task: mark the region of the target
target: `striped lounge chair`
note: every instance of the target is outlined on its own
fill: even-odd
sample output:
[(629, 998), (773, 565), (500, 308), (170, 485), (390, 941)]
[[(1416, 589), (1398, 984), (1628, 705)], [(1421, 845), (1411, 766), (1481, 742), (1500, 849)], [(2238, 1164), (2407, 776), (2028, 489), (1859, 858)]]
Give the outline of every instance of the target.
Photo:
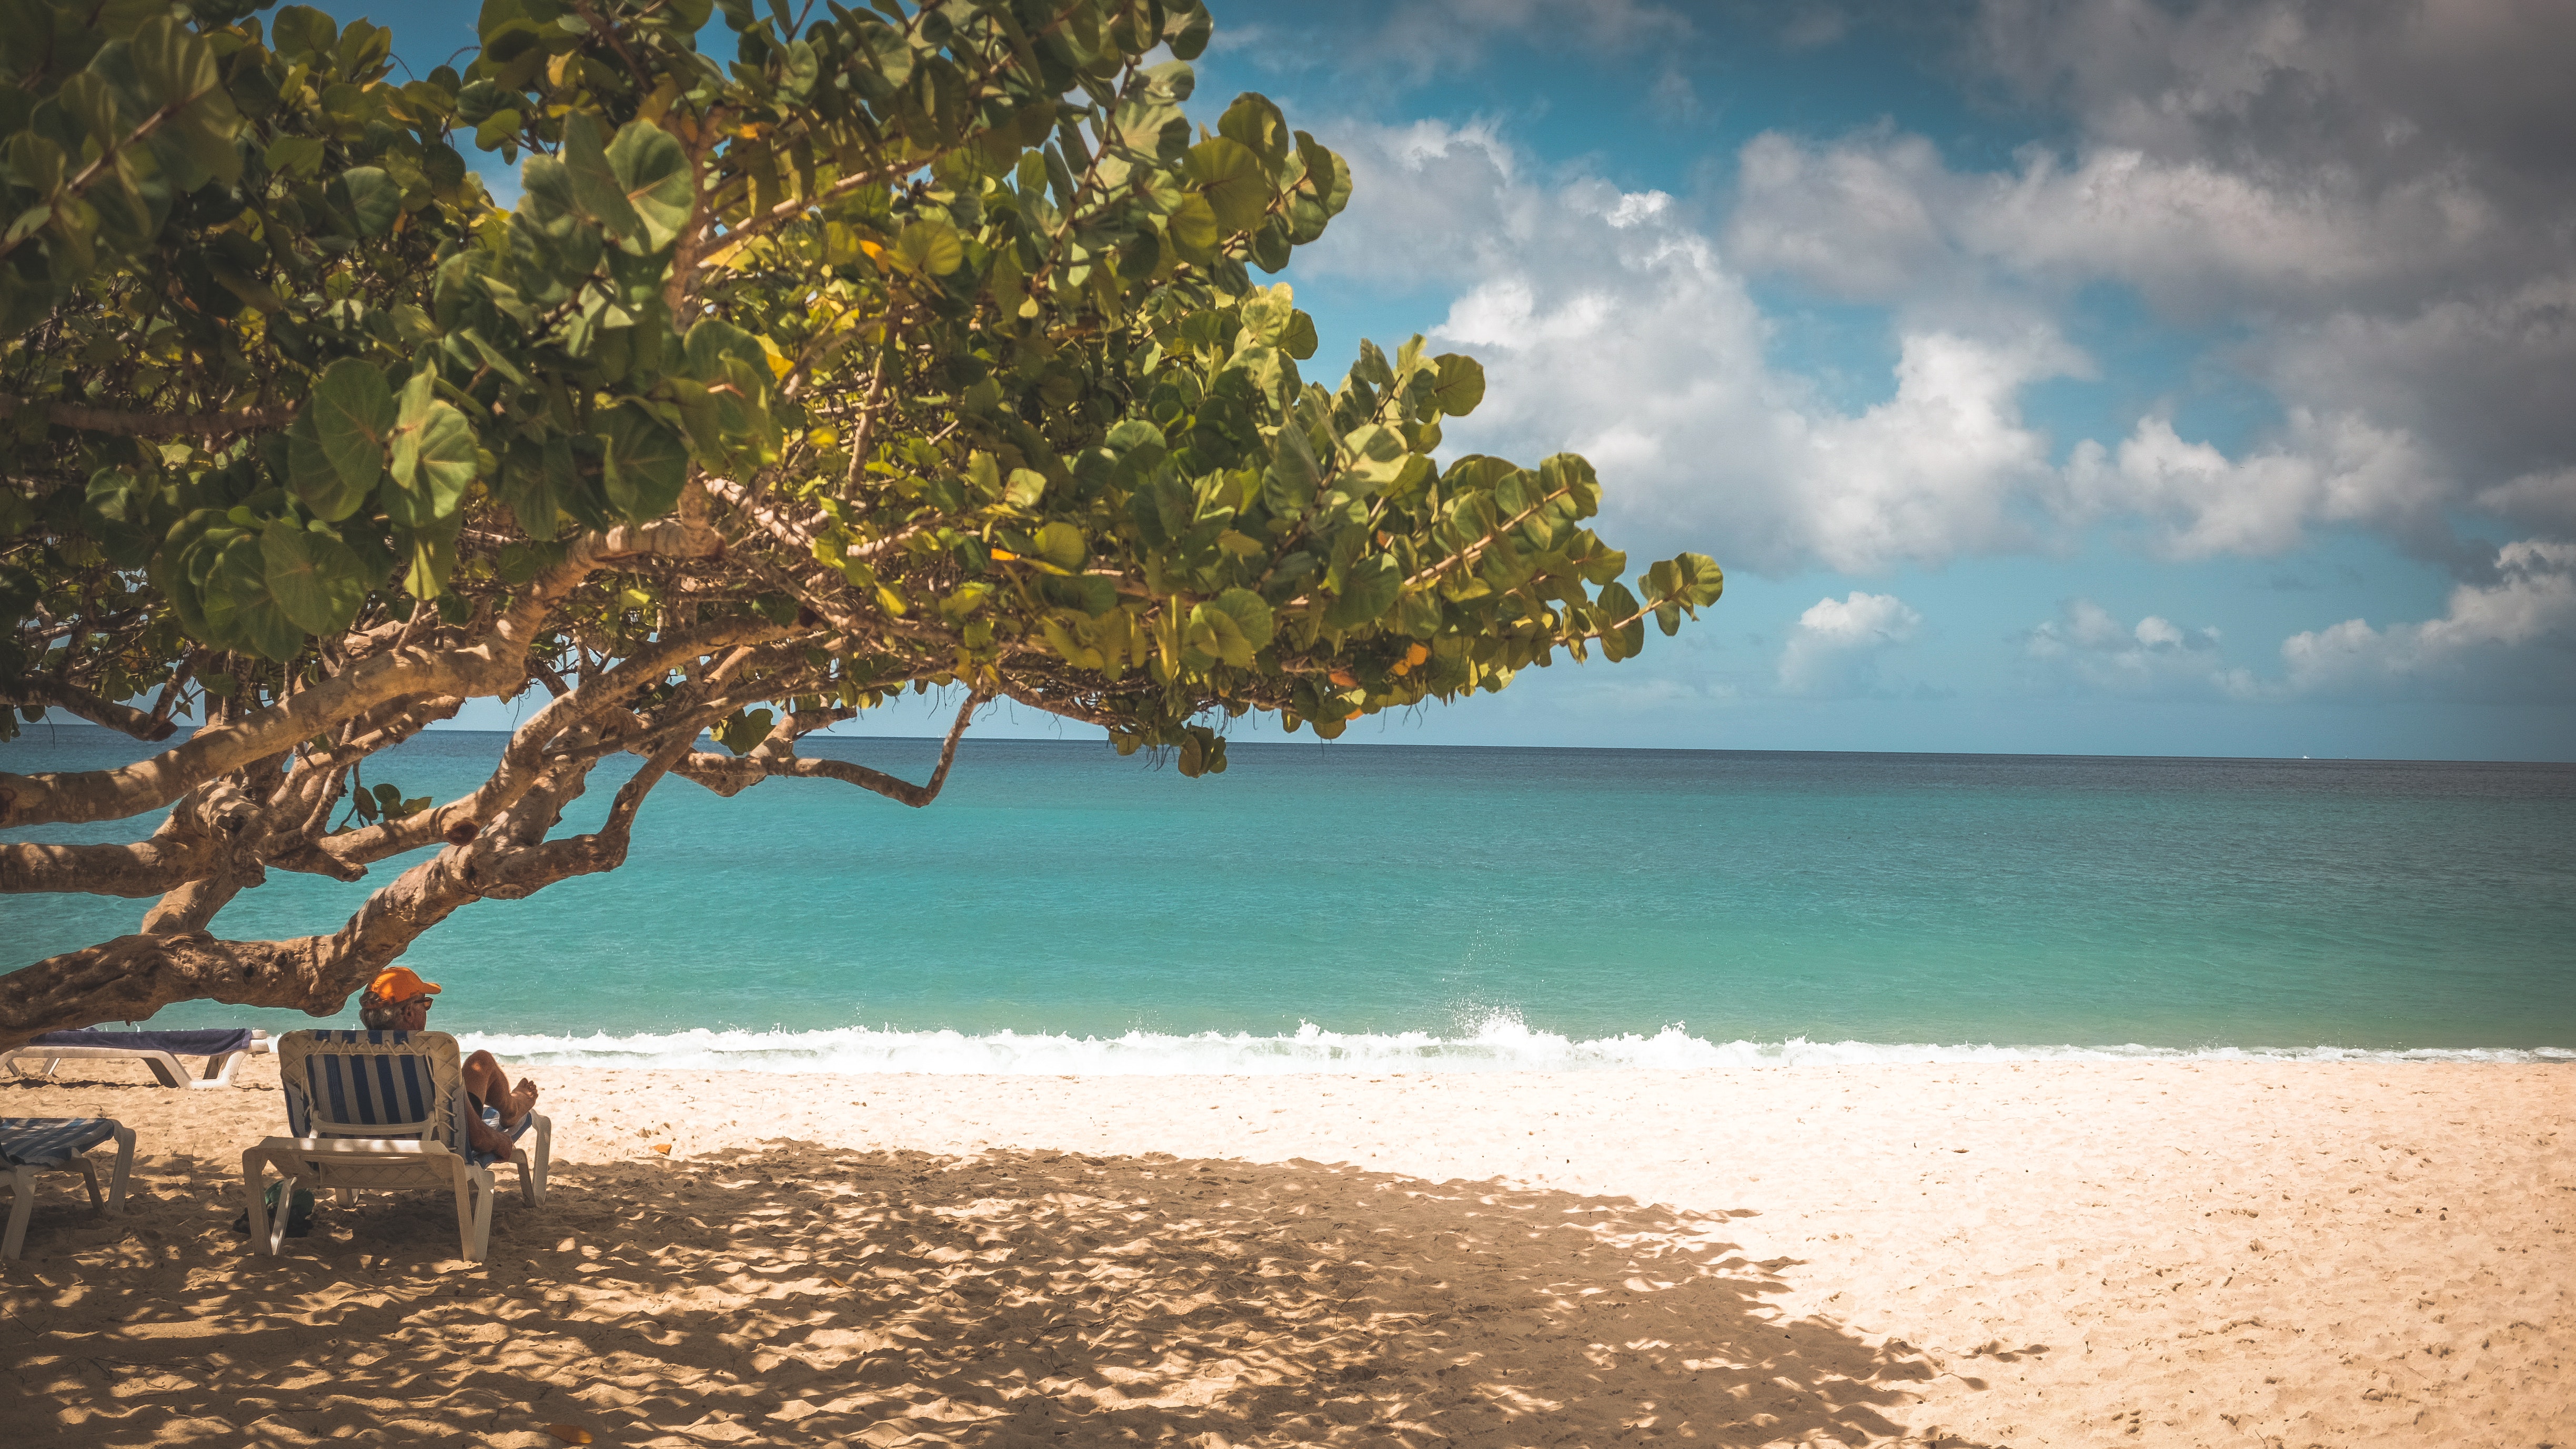
[(0, 1159), (4, 1159), (13, 1202), (4, 1235), (0, 1233), (0, 1260), (20, 1257), (33, 1206), (35, 1175), (41, 1171), (79, 1171), (86, 1181), (93, 1210), (101, 1206), (101, 1192), (88, 1149), (112, 1138), (118, 1143), (108, 1207), (121, 1213), (130, 1178), (136, 1138), (133, 1131), (110, 1119), (28, 1118), (0, 1118)]
[[(440, 1032), (305, 1031), (283, 1034), (276, 1040), (290, 1136), (268, 1138), (244, 1153), (244, 1185), (252, 1242), (258, 1251), (274, 1256), (281, 1250), (293, 1189), (332, 1190), (349, 1202), (356, 1190), (443, 1188), (454, 1193), (463, 1258), (481, 1262), (488, 1248), (496, 1159), (471, 1150), (466, 1124), (475, 1108), (463, 1087), (459, 1050), (453, 1038)], [(534, 1204), (544, 1192), (550, 1149), (551, 1121), (532, 1111), (520, 1124), (509, 1160), (517, 1167), (522, 1200)], [(264, 1177), (271, 1169), (287, 1182), (273, 1220), (265, 1200)], [(524, 1143), (533, 1134), (534, 1156)]]

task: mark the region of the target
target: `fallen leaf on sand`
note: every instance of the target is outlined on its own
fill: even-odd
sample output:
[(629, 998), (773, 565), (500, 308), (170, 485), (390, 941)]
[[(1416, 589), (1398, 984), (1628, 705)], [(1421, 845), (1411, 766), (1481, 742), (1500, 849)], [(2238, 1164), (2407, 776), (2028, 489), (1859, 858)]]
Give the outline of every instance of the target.
[(851, 1286), (844, 1280), (838, 1277), (827, 1275), (828, 1280), (837, 1287), (846, 1290)]
[(586, 1429), (578, 1426), (565, 1424), (550, 1424), (545, 1426), (549, 1433), (564, 1444), (585, 1445), (592, 1443), (592, 1434)]
[(672, 1150), (673, 1144), (666, 1143), (652, 1145), (652, 1150), (661, 1154), (668, 1155)]

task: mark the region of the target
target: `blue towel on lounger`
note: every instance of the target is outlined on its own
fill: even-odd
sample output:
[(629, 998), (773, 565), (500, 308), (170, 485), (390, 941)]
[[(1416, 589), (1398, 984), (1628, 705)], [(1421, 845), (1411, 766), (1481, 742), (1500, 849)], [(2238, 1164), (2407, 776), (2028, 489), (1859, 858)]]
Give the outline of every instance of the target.
[(31, 1118), (0, 1118), (0, 1156), (11, 1162), (33, 1167), (59, 1167), (101, 1142), (112, 1139), (119, 1124), (109, 1119)]
[(89, 1029), (54, 1031), (35, 1036), (27, 1045), (32, 1048), (49, 1046), (103, 1048), (167, 1052), (175, 1055), (210, 1056), (247, 1051), (253, 1035), (250, 1028), (118, 1032)]

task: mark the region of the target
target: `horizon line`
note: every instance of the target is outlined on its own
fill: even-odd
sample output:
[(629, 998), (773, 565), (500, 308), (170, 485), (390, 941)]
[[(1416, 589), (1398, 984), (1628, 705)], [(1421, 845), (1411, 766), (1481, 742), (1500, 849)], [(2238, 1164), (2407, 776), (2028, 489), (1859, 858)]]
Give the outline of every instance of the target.
[[(2071, 761), (2110, 760), (2139, 762), (2480, 765), (2576, 769), (2576, 759), (2538, 760), (2473, 757), (2283, 756), (1981, 751), (1773, 749), (1707, 746), (1574, 745), (1259, 739), (1229, 738), (1229, 749), (1344, 748), (1418, 750), (1498, 750), (1878, 758), (2059, 760)], [(1097, 741), (1026, 736), (978, 737), (969, 732), (959, 744), (1021, 744), (1098, 747), (1108, 744), (1105, 735)], [(804, 738), (843, 741), (871, 741), (941, 745), (943, 735), (833, 734), (819, 731)], [(20, 737), (37, 728), (89, 730), (130, 740), (123, 732), (86, 721), (21, 723)], [(415, 736), (476, 734), (507, 738), (515, 731), (461, 726), (434, 726)], [(198, 726), (182, 726), (191, 735)]]

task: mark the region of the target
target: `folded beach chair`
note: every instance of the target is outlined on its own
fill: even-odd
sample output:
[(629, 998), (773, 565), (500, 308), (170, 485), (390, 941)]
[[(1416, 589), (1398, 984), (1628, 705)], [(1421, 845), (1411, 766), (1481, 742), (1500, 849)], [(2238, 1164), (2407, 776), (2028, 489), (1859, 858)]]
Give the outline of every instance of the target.
[[(73, 1030), (42, 1033), (23, 1046), (0, 1054), (0, 1059), (15, 1075), (30, 1076), (25, 1063), (42, 1063), (33, 1075), (50, 1076), (61, 1059), (135, 1060), (147, 1064), (162, 1086), (204, 1088), (227, 1086), (242, 1055), (271, 1050), (266, 1032), (247, 1028), (127, 1032)], [(179, 1056), (203, 1056), (206, 1060), (203, 1075), (193, 1077), (179, 1064)]]
[[(244, 1183), (251, 1239), (256, 1250), (274, 1256), (282, 1247), (294, 1187), (336, 1191), (348, 1202), (355, 1190), (441, 1188), (454, 1193), (463, 1257), (481, 1262), (487, 1251), (494, 1187), (493, 1158), (470, 1150), (466, 1124), (475, 1108), (462, 1083), (459, 1049), (444, 1033), (384, 1031), (306, 1031), (282, 1034), (277, 1049), (291, 1135), (266, 1139), (243, 1155)], [(550, 1119), (532, 1112), (518, 1126), (516, 1138), (534, 1135), (534, 1152), (515, 1144), (509, 1160), (517, 1167), (522, 1200), (532, 1204), (541, 1199), (549, 1166)], [(274, 1219), (265, 1200), (263, 1176), (272, 1168), (285, 1182)]]
[(41, 1171), (79, 1171), (86, 1181), (93, 1210), (101, 1206), (100, 1189), (88, 1149), (113, 1137), (118, 1144), (108, 1206), (121, 1213), (129, 1181), (136, 1138), (133, 1131), (110, 1119), (32, 1118), (0, 1118), (0, 1160), (4, 1160), (13, 1200), (5, 1234), (0, 1234), (0, 1258), (19, 1258), (33, 1207), (35, 1175)]

